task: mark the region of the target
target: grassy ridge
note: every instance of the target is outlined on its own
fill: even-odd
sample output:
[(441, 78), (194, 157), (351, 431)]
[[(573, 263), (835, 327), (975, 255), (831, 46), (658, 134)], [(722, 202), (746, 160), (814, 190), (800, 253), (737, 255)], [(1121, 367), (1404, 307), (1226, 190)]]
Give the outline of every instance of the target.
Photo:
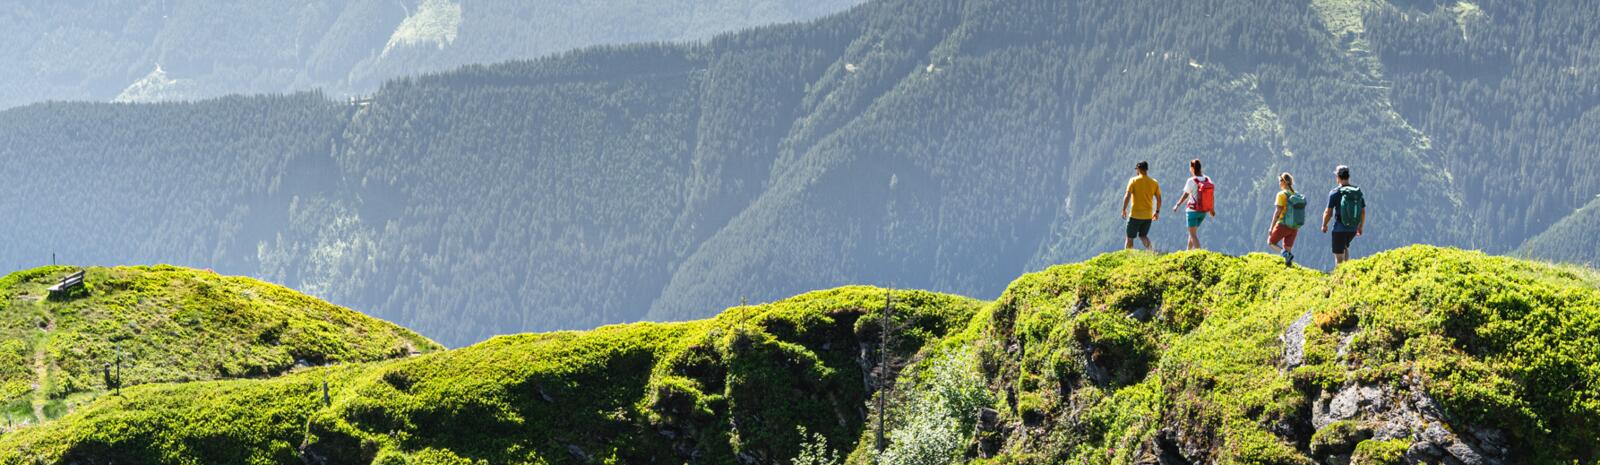
[[(1283, 265), (1278, 257), (1189, 252), (1160, 255), (1124, 251), (1023, 276), (992, 304), (932, 293), (895, 291), (897, 325), (906, 328), (895, 352), (913, 356), (890, 399), (887, 464), (1222, 463), (1289, 464), (1445, 462), (1437, 445), (1480, 446), (1507, 463), (1591, 463), (1600, 458), (1600, 324), (1600, 275), (1591, 270), (1547, 265), (1445, 248), (1414, 246), (1351, 262), (1330, 275)], [(818, 444), (847, 456), (846, 464), (875, 464), (873, 390), (864, 376), (876, 363), (869, 350), (886, 290), (849, 286), (764, 305), (735, 307), (710, 320), (613, 326), (590, 331), (500, 337), (471, 347), (401, 360), (302, 371), (269, 380), (219, 381), (143, 386), (97, 400), (60, 421), (0, 436), (0, 463), (92, 462), (131, 456), (145, 463), (360, 463), (403, 464), (550, 463), (785, 463)], [(1373, 394), (1344, 414), (1331, 404), (1365, 391)], [(320, 382), (331, 383), (331, 403), (322, 404)]]
[[(777, 303), (729, 309), (716, 319), (685, 323), (620, 325), (590, 331), (500, 337), (470, 347), (390, 362), (303, 371), (270, 380), (225, 381), (143, 386), (101, 400), (61, 421), (0, 436), (0, 463), (27, 463), (31, 460), (92, 462), (140, 457), (141, 463), (301, 463), (301, 457), (333, 463), (567, 463), (588, 459), (620, 463), (663, 461), (690, 454), (710, 463), (735, 463), (735, 457), (786, 458), (794, 456), (800, 442), (798, 425), (843, 444), (860, 431), (867, 392), (862, 376), (863, 344), (873, 339), (886, 291), (865, 286), (810, 293)], [(895, 293), (896, 322), (904, 328), (897, 350), (908, 354), (968, 321), (981, 303), (967, 298), (914, 291)], [(321, 404), (320, 381), (330, 381), (331, 405)]]
[(0, 405), (5, 405), (13, 423), (37, 422), (57, 416), (108, 387), (104, 371), (121, 356), (123, 385), (283, 375), (297, 366), (380, 360), (438, 350), (442, 347), (409, 330), (306, 296), (283, 287), (245, 278), (220, 276), (210, 272), (167, 266), (145, 267), (87, 268), (86, 286), (64, 296), (49, 296), (45, 289), (76, 268), (47, 267), (13, 273), (0, 280)]
[[(1173, 453), (1195, 463), (1329, 464), (1329, 454), (1359, 463), (1408, 463), (1427, 451), (1411, 447), (1435, 420), (1462, 436), (1486, 429), (1505, 435), (1510, 463), (1589, 463), (1600, 457), (1600, 357), (1593, 349), (1600, 341), (1600, 281), (1591, 270), (1546, 265), (1450, 249), (1414, 245), (1350, 263), (1329, 276), (1302, 269), (1285, 270), (1279, 259), (1260, 254), (1234, 258), (1207, 252), (1169, 254), (1117, 253), (1024, 276), (966, 330), (942, 345), (975, 349), (990, 390), (1005, 393), (994, 406), (1002, 418), (996, 428), (965, 431), (979, 443), (992, 442), (986, 454), (961, 449), (956, 456), (999, 464), (1064, 463), (1118, 464), (1147, 463)], [(1315, 407), (1341, 392), (1368, 387), (1381, 390), (1395, 407), (1424, 397), (1439, 407), (1438, 416), (1394, 422), (1388, 411), (1365, 412), (1317, 429)], [(1304, 350), (1300, 362), (1289, 363), (1287, 336), (1297, 320), (1304, 322)], [(917, 423), (917, 413), (905, 412), (901, 428)], [(1343, 441), (1355, 451), (1322, 452)], [(1373, 438), (1374, 431), (1387, 429), (1392, 438)]]
[[(1285, 270), (1280, 259), (1260, 255), (1238, 258), (1211, 253), (1178, 253), (1160, 257), (1141, 253), (1118, 253), (1079, 264), (1056, 267), (1018, 279), (996, 303), (988, 318), (976, 319), (959, 344), (977, 349), (985, 375), (1000, 391), (1012, 393), (997, 406), (1005, 422), (1041, 429), (1036, 434), (1001, 437), (1000, 463), (1131, 463), (1146, 453), (1145, 447), (1163, 427), (1185, 420), (1210, 442), (1204, 448), (1246, 463), (1261, 463), (1269, 456), (1293, 456), (1296, 450), (1254, 424), (1290, 416), (1304, 401), (1277, 366), (1282, 350), (1277, 338), (1288, 323), (1311, 308), (1325, 276), (1302, 268)], [(1020, 355), (1007, 350), (1019, 346)]]
[(1384, 254), (1342, 270), (1334, 276), (1332, 306), (1319, 313), (1311, 348), (1333, 362), (1336, 341), (1327, 335), (1341, 329), (1355, 334), (1348, 347), (1346, 380), (1357, 378), (1396, 383), (1406, 376), (1416, 376), (1446, 411), (1465, 424), (1499, 426), (1509, 431), (1526, 450), (1527, 457), (1541, 463), (1569, 462), (1576, 457), (1592, 463), (1600, 457), (1600, 342), (1600, 281), (1591, 270), (1547, 266), (1512, 259), (1428, 248), (1416, 248)]

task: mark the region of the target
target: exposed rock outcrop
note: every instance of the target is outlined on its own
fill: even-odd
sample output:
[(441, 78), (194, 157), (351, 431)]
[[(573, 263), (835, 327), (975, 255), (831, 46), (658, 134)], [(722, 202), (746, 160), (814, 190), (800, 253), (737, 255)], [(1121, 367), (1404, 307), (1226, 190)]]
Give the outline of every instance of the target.
[[(1361, 437), (1376, 440), (1410, 440), (1404, 459), (1409, 463), (1439, 463), (1457, 465), (1497, 465), (1511, 463), (1504, 433), (1488, 427), (1454, 425), (1449, 422), (1438, 405), (1414, 379), (1408, 378), (1398, 386), (1349, 383), (1336, 390), (1323, 393), (1313, 404), (1312, 423), (1320, 432), (1355, 421), (1365, 433)], [(1325, 463), (1338, 463), (1348, 451), (1339, 450)]]

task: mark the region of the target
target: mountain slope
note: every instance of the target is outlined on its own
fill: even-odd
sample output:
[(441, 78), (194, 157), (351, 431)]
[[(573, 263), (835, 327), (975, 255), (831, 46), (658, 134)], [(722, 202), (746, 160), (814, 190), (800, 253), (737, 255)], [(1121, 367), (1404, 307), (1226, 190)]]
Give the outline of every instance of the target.
[[(869, 380), (885, 290), (855, 287), (812, 293), (772, 304), (733, 308), (711, 320), (670, 324), (642, 323), (590, 331), (499, 337), (474, 346), (400, 361), (309, 370), (274, 379), (140, 386), (119, 397), (104, 397), (61, 421), (0, 436), (0, 464), (45, 461), (95, 462), (113, 456), (153, 463), (783, 463), (818, 446), (855, 464), (874, 463), (875, 396), (888, 395), (885, 464), (1204, 463), (1588, 463), (1600, 457), (1592, 439), (1600, 435), (1600, 358), (1589, 347), (1600, 341), (1600, 274), (1420, 245), (1352, 262), (1329, 277), (1264, 255), (1118, 253), (1022, 276), (993, 304), (922, 292), (894, 292), (897, 354), (914, 354), (890, 392)], [(321, 404), (320, 382), (332, 388), (332, 404)]]
[(550, 3), (436, 0), (300, 0), (269, 5), (176, 0), (152, 3), (109, 0), (77, 2), (37, 2), (14, 5), (0, 15), (0, 59), (11, 65), (0, 70), (0, 109), (51, 100), (148, 101), (205, 98), (238, 93), (272, 93), (324, 89), (332, 95), (366, 94), (387, 79), (448, 69), (467, 64), (533, 58), (576, 48), (603, 44), (700, 40), (715, 34), (768, 24), (811, 19), (845, 10), (855, 4), (854, 0), (726, 2), (655, 1), (644, 5), (605, 0)]
[(1519, 255), (1560, 262), (1593, 265), (1600, 262), (1600, 236), (1595, 233), (1600, 230), (1600, 197), (1552, 226), (1546, 231), (1530, 239), (1518, 251)]
[(440, 346), (413, 332), (281, 287), (246, 278), (226, 277), (203, 271), (161, 266), (145, 267), (87, 268), (85, 287), (67, 295), (49, 296), (46, 289), (75, 269), (64, 267), (48, 267), (13, 273), (0, 280), (0, 376), (0, 406), (5, 406), (9, 425), (35, 423), (60, 416), (112, 388), (106, 375), (119, 376), (121, 385), (126, 385), (281, 375), (298, 366), (383, 360), (438, 350)]
[[(1587, 159), (1599, 147), (1594, 79), (1569, 38), (1597, 35), (1600, 12), (1584, 2), (1559, 2), (1543, 9), (1502, 1), (1440, 5), (1428, 2), (1220, 0), (1184, 3), (1015, 0), (881, 0), (813, 22), (760, 28), (693, 44), (616, 46), (390, 81), (365, 105), (340, 105), (313, 94), (156, 105), (41, 104), (0, 113), (1, 155), (0, 214), (12, 218), (0, 257), (40, 257), (51, 251), (81, 262), (167, 261), (266, 278), (407, 325), (455, 347), (504, 333), (581, 328), (626, 321), (694, 319), (744, 298), (760, 301), (859, 281), (987, 297), (1021, 272), (1121, 248), (1120, 195), (1134, 162), (1149, 159), (1171, 205), (1191, 158), (1202, 158), (1219, 185), (1219, 214), (1201, 232), (1207, 248), (1236, 254), (1263, 249), (1277, 173), (1292, 171), (1317, 210), (1337, 164), (1350, 165), (1372, 204), (1368, 234), (1356, 242), (1356, 255), (1418, 242), (1510, 253), (1600, 192), (1600, 169)], [(1302, 263), (1329, 268), (1328, 236), (1310, 231), (1299, 241)], [(1160, 249), (1178, 249), (1184, 228), (1171, 212), (1152, 230)], [(87, 205), (61, 186), (86, 186)], [(124, 228), (96, 228), (109, 218)]]

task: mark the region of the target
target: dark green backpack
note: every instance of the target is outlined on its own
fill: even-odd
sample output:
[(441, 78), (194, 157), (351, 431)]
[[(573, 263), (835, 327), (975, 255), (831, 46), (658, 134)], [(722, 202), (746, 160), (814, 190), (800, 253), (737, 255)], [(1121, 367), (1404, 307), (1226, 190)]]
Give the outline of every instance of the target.
[(1287, 205), (1280, 224), (1291, 229), (1300, 229), (1305, 223), (1307, 199), (1302, 195), (1294, 192), (1287, 192)]
[(1364, 199), (1361, 191), (1357, 186), (1341, 186), (1338, 191), (1342, 194), (1336, 210), (1337, 216), (1339, 223), (1347, 227), (1354, 228), (1360, 226), (1364, 204)]

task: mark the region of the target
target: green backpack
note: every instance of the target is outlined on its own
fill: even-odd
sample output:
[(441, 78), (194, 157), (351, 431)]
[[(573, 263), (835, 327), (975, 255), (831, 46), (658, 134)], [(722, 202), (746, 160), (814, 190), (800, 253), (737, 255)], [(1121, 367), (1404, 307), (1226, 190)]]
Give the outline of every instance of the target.
[(1336, 211), (1339, 223), (1347, 227), (1356, 227), (1360, 226), (1364, 204), (1364, 199), (1361, 190), (1355, 186), (1344, 186), (1339, 188), (1341, 195)]
[(1295, 192), (1287, 192), (1287, 205), (1280, 224), (1291, 229), (1299, 229), (1305, 224), (1307, 200), (1304, 196)]

